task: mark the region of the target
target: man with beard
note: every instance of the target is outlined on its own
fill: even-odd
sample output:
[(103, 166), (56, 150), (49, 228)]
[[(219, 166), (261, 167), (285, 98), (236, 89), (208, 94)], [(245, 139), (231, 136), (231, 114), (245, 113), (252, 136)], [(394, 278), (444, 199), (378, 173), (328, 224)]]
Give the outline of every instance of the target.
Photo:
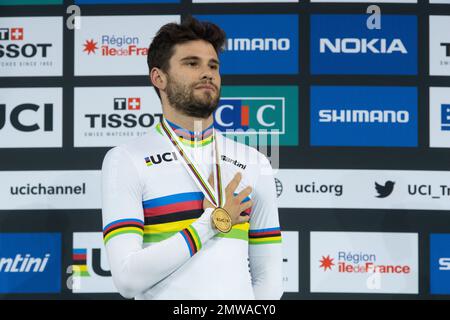
[(150, 45), (148, 59), (151, 82), (162, 102), (163, 120), (146, 135), (111, 149), (105, 157), (102, 169), (103, 227), (104, 240), (114, 283), (121, 294), (126, 298), (147, 299), (279, 299), (282, 294), (282, 270), (281, 239), (274, 181), (271, 165), (267, 158), (255, 149), (226, 138), (213, 127), (213, 113), (219, 104), (221, 83), (218, 55), (225, 43), (225, 33), (216, 25), (189, 18), (181, 24), (171, 23), (162, 27)]

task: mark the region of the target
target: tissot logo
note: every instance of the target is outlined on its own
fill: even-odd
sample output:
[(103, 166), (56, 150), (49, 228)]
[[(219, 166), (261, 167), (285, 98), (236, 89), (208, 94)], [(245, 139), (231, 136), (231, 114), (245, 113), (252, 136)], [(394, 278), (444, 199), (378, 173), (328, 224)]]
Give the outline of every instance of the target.
[[(140, 115), (132, 113), (119, 113), (101, 114), (95, 113), (97, 114), (85, 114), (85, 118), (89, 120), (90, 128), (118, 128), (122, 127), (131, 128), (140, 127), (149, 128), (155, 124), (156, 118), (161, 122), (162, 114), (153, 114), (145, 113)], [(118, 111), (133, 111), (140, 110), (141, 106), (141, 98), (113, 98), (113, 110)]]
[(161, 104), (154, 90), (148, 90), (148, 87), (87, 87), (79, 88), (75, 88), (74, 106), (75, 110), (74, 117), (75, 124), (74, 129), (74, 140), (75, 146), (85, 147), (90, 146), (94, 147), (111, 146), (115, 146), (137, 137), (145, 135), (157, 125), (162, 119)]
[(139, 98), (114, 98), (114, 110), (140, 110), (141, 103), (141, 99)]
[[(52, 47), (52, 43), (22, 43), (18, 42), (24, 40), (24, 28), (18, 27), (20, 28), (0, 28), (0, 59), (4, 56), (11, 58), (17, 58), (24, 57), (28, 58), (39, 57), (46, 58), (48, 50)], [(11, 41), (11, 44), (3, 44), (2, 41)]]
[(450, 27), (450, 16), (446, 15), (442, 15), (438, 16), (429, 16), (429, 61), (430, 75), (441, 76), (446, 76), (450, 75), (450, 35), (447, 31)]
[(19, 27), (20, 28), (15, 27), (17, 28), (0, 28), (0, 41), (3, 40), (24, 40), (24, 29)]
[(0, 77), (10, 76), (62, 76), (62, 17), (19, 17), (15, 18), (3, 17), (0, 20)]
[(391, 195), (394, 189), (395, 182), (391, 181), (386, 181), (384, 185), (376, 183), (375, 181), (375, 188), (378, 195), (375, 197), (380, 198), (385, 198)]
[(440, 45), (445, 48), (445, 55), (448, 57), (450, 57), (450, 43), (441, 43)]

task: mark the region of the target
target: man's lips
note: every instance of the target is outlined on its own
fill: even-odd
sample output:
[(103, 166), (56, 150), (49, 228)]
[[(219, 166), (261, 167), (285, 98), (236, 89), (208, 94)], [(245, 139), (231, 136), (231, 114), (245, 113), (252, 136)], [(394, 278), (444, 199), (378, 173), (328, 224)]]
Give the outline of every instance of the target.
[(214, 91), (216, 90), (214, 86), (210, 85), (201, 85), (195, 88), (198, 89), (206, 89)]

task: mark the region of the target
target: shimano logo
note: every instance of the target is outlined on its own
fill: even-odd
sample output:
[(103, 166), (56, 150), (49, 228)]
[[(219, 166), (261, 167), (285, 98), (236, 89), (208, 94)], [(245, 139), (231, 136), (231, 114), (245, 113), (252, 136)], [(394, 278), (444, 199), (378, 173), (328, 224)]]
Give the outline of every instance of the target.
[(23, 258), (21, 254), (17, 254), (14, 258), (10, 257), (6, 258), (0, 258), (0, 272), (11, 273), (23, 273), (34, 272), (40, 273), (44, 272), (51, 254), (47, 254), (42, 258), (31, 257), (31, 255), (27, 254)]
[(346, 123), (409, 123), (409, 112), (405, 110), (396, 111), (392, 110), (348, 110), (324, 109), (319, 111), (319, 122), (335, 122)]
[(344, 38), (338, 38), (333, 41), (327, 38), (320, 38), (320, 53), (324, 53), (328, 52), (335, 53), (355, 53), (353, 54), (362, 53), (386, 54), (390, 54), (398, 52), (402, 54), (407, 54), (408, 52), (403, 43), (400, 39), (394, 39), (390, 41), (386, 39), (372, 39)]
[(290, 48), (290, 39), (286, 38), (278, 38), (280, 39), (272, 38), (232, 38), (227, 40), (227, 45), (226, 50), (229, 51), (288, 51)]

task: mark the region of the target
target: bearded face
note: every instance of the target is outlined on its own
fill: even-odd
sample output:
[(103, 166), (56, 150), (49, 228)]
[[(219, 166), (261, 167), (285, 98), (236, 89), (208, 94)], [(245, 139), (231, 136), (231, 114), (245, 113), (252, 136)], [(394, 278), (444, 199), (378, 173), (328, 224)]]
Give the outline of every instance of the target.
[(167, 83), (166, 92), (169, 103), (177, 110), (186, 115), (193, 117), (206, 119), (217, 109), (220, 98), (220, 91), (215, 84), (207, 80), (190, 83), (186, 83), (176, 80), (175, 78), (168, 75), (167, 78)]

